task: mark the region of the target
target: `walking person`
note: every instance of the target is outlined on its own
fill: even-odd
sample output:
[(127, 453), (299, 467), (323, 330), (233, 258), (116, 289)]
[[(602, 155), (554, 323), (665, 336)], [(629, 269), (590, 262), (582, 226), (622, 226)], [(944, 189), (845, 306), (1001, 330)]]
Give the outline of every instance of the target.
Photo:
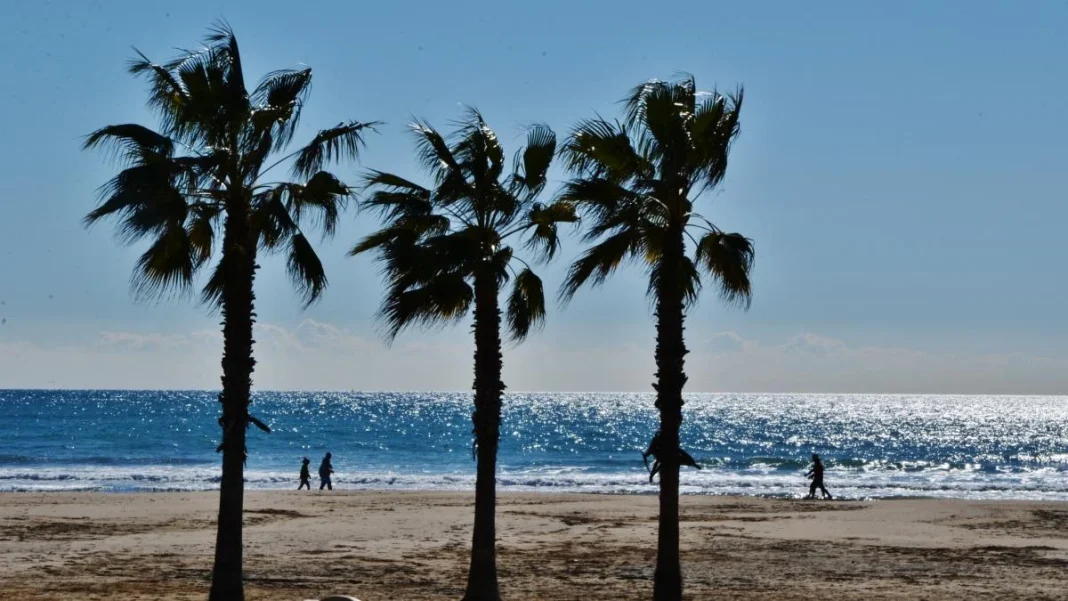
[(812, 456), (813, 466), (811, 470), (805, 476), (812, 480), (809, 495), (805, 498), (810, 499), (815, 499), (816, 489), (820, 490), (824, 499), (833, 499), (832, 495), (827, 490), (824, 484), (824, 467), (818, 455), (814, 453)]
[(322, 461), (319, 467), (319, 475), (321, 482), (319, 490), (323, 490), (324, 487), (332, 491), (331, 475), (334, 471), (332, 467), (331, 458), (332, 456), (330, 452), (327, 452)]
[(300, 483), (298, 487), (298, 491), (307, 485), (307, 489), (310, 490), (310, 471), (309, 469), (310, 459), (304, 456), (300, 472)]
[[(642, 454), (643, 460), (649, 473), (649, 482), (652, 483), (656, 474), (661, 470), (661, 463), (660, 434), (659, 429), (654, 435), (647, 448)], [(688, 466), (693, 467), (699, 470), (702, 469), (687, 452), (679, 447), (678, 454), (680, 466)], [(653, 467), (649, 469), (648, 457), (654, 457)]]

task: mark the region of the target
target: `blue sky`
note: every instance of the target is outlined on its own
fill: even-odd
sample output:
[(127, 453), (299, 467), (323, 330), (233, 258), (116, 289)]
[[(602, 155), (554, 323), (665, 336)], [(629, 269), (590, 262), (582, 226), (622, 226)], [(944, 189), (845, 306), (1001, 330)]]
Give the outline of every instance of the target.
[[(306, 63), (316, 71), (301, 137), (345, 119), (386, 121), (360, 162), (337, 169), (352, 181), (361, 168), (375, 167), (418, 177), (403, 127), (412, 114), (444, 127), (464, 103), (478, 105), (510, 149), (520, 145), (523, 124), (544, 120), (562, 134), (577, 120), (594, 114), (615, 115), (624, 91), (646, 79), (691, 71), (702, 88), (746, 86), (741, 134), (723, 187), (701, 200), (702, 212), (726, 229), (743, 232), (757, 243), (754, 305), (749, 312), (726, 309), (709, 294), (688, 318), (692, 390), (1067, 393), (1068, 389), (1068, 301), (1065, 162), (1068, 153), (1067, 2), (734, 3), (676, 1), (669, 9), (636, 2), (428, 3), (278, 2), (14, 2), (0, 4), (1, 79), (0, 192), (8, 208), (0, 228), (0, 386), (213, 387), (218, 381), (217, 318), (191, 302), (134, 303), (128, 277), (139, 250), (117, 245), (107, 223), (86, 232), (79, 220), (94, 204), (94, 189), (115, 172), (103, 156), (79, 151), (81, 136), (109, 122), (154, 122), (144, 107), (144, 86), (124, 72), (133, 45), (159, 61), (196, 44), (211, 21), (224, 16), (238, 33), (250, 79), (269, 70)], [(388, 349), (377, 334), (373, 317), (381, 289), (371, 259), (347, 259), (344, 252), (375, 223), (350, 211), (335, 240), (318, 245), (332, 283), (323, 301), (303, 312), (278, 260), (266, 260), (258, 281), (261, 357), (256, 384), (264, 388), (463, 389), (470, 387), (469, 328), (405, 333)], [(546, 330), (506, 355), (506, 379), (514, 390), (646, 390), (652, 377), (653, 328), (642, 274), (631, 269), (563, 308), (552, 306)], [(554, 290), (579, 243), (568, 239), (562, 259), (541, 273)]]

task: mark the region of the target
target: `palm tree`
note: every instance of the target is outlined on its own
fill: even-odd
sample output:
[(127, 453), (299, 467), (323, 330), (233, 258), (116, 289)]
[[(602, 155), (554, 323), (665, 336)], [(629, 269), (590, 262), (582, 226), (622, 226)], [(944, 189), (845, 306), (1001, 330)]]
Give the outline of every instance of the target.
[[(651, 81), (636, 87), (626, 100), (625, 120), (612, 122), (599, 118), (579, 122), (562, 149), (562, 157), (574, 177), (565, 183), (559, 200), (574, 203), (589, 224), (583, 239), (594, 244), (571, 265), (560, 295), (567, 301), (585, 284), (599, 285), (624, 261), (640, 261), (649, 273), (648, 293), (654, 302), (657, 320), (656, 389), (660, 422), (658, 454), (661, 463), (659, 531), (654, 600), (681, 600), (682, 582), (679, 552), (679, 432), (682, 419), (682, 390), (687, 379), (684, 370), (684, 314), (695, 302), (702, 286), (701, 271), (715, 283), (723, 300), (748, 306), (751, 296), (749, 275), (755, 252), (750, 239), (736, 233), (726, 233), (693, 210), (694, 200), (717, 185), (725, 175), (730, 147), (738, 132), (742, 90), (733, 95), (698, 92), (692, 76), (677, 82)], [(686, 249), (692, 243), (692, 258)]]
[[(325, 236), (333, 232), (351, 189), (322, 167), (328, 161), (355, 157), (363, 143), (363, 132), (375, 124), (351, 121), (320, 131), (305, 147), (277, 159), (291, 142), (311, 87), (311, 68), (269, 72), (250, 93), (246, 90), (237, 39), (229, 26), (222, 22), (211, 29), (202, 49), (184, 54), (165, 64), (156, 64), (139, 52), (128, 68), (132, 74), (145, 77), (149, 84), (148, 104), (160, 116), (158, 131), (137, 124), (111, 125), (89, 134), (83, 147), (112, 150), (122, 162), (123, 170), (100, 189), (100, 205), (84, 218), (87, 225), (109, 216), (117, 219), (120, 238), (129, 243), (147, 238), (151, 243), (137, 263), (132, 278), (134, 293), (143, 298), (190, 291), (196, 274), (215, 260), (201, 293), (202, 302), (221, 310), (224, 341), (221, 390), (222, 474), (216, 550), (210, 600), (243, 600), (242, 554), (243, 471), (246, 454), (246, 432), (249, 422), (269, 432), (267, 425), (249, 414), (251, 378), (253, 370), (254, 281), (258, 252), (286, 251), (288, 272), (307, 305), (317, 300), (328, 283), (323, 267), (302, 228), (320, 226)], [(269, 171), (290, 159), (296, 182), (266, 180)], [(221, 226), (221, 246), (215, 242)]]
[(431, 326), (464, 320), (474, 307), (474, 450), (477, 462), (475, 518), (471, 559), (465, 601), (498, 601), (495, 546), (495, 475), (502, 397), (501, 313), (498, 298), (502, 286), (513, 280), (506, 307), (507, 326), (511, 338), (518, 343), (544, 320), (545, 306), (542, 282), (527, 263), (516, 257), (511, 243), (522, 242), (537, 258), (548, 261), (559, 249), (558, 223), (577, 221), (572, 205), (563, 201), (545, 205), (535, 201), (546, 184), (546, 175), (556, 149), (556, 135), (544, 124), (529, 129), (526, 147), (515, 155), (513, 172), (505, 177), (506, 157), (497, 137), (476, 110), (470, 108), (449, 141), (424, 121), (412, 123), (418, 158), (434, 183), (426, 188), (396, 175), (372, 170), (365, 181), (374, 192), (363, 204), (380, 213), (387, 224), (364, 239), (350, 251), (354, 255), (374, 250), (383, 265), (387, 288), (379, 314), (390, 341), (409, 325)]

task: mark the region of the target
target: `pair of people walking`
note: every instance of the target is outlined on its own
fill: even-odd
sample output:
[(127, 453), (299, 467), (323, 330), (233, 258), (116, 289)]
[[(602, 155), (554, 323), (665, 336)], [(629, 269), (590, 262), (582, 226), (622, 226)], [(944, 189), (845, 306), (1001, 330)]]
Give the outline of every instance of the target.
[[(332, 490), (331, 474), (334, 473), (331, 460), (333, 455), (328, 451), (320, 464), (318, 471), (321, 483), (319, 490), (327, 489)], [(310, 475), (309, 465), (311, 460), (304, 456), (300, 473), (300, 483), (298, 487), (298, 491), (307, 486), (308, 490), (311, 490)]]

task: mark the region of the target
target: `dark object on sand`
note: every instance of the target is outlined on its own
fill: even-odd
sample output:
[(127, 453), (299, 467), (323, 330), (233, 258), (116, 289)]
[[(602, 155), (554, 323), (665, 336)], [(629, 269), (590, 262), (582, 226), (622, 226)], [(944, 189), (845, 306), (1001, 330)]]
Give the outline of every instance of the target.
[[(651, 440), (646, 450), (642, 454), (647, 469), (649, 469), (648, 457), (652, 456), (654, 460), (649, 476), (650, 483), (652, 483), (654, 477), (661, 467), (660, 452), (660, 432), (658, 431)], [(702, 469), (687, 452), (679, 448), (678, 453), (680, 465), (693, 467), (699, 470)]]
[(310, 490), (310, 471), (309, 469), (310, 459), (304, 456), (302, 463), (300, 474), (300, 483), (298, 487), (298, 491), (307, 486), (308, 490)]
[(812, 456), (813, 468), (805, 476), (812, 480), (809, 495), (805, 498), (810, 499), (815, 499), (815, 493), (818, 488), (821, 492), (824, 499), (833, 499), (832, 495), (828, 492), (824, 484), (824, 467), (818, 455), (814, 453)]
[(322, 461), (318, 470), (321, 483), (319, 490), (323, 490), (324, 487), (332, 491), (331, 474), (334, 472), (331, 461), (332, 456), (330, 452), (327, 452)]

